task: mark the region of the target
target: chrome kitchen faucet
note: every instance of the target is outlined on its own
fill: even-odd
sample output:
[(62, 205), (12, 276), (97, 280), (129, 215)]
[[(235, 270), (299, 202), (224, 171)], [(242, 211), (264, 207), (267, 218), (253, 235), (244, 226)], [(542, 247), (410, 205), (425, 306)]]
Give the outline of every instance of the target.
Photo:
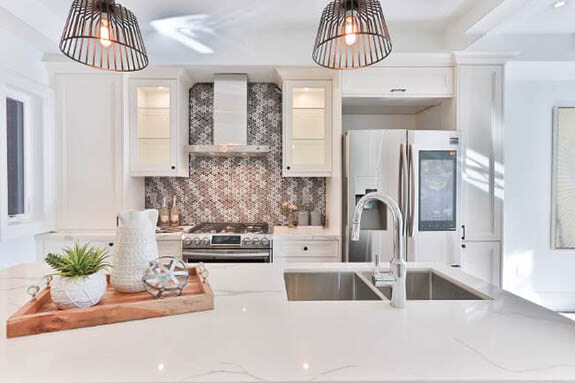
[(351, 241), (358, 241), (360, 236), (361, 217), (366, 204), (371, 201), (376, 200), (383, 202), (392, 213), (394, 224), (394, 255), (390, 263), (391, 272), (383, 273), (379, 271), (380, 259), (379, 253), (374, 256), (375, 265), (372, 277), (375, 287), (392, 287), (392, 294), (391, 305), (396, 308), (404, 308), (406, 304), (406, 275), (407, 269), (405, 251), (405, 240), (403, 224), (403, 215), (397, 202), (390, 196), (382, 192), (374, 192), (368, 194), (361, 198), (356, 207), (354, 212), (351, 236)]

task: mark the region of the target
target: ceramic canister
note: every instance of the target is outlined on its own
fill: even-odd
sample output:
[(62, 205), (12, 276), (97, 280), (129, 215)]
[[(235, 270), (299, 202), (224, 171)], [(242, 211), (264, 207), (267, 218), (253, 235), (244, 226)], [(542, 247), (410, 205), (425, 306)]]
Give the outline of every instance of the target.
[(126, 293), (131, 293), (144, 291), (144, 287), (142, 278), (151, 261), (158, 258), (158, 251), (155, 230), (159, 214), (157, 210), (152, 209), (143, 211), (130, 210), (124, 211), (119, 214), (119, 227), (117, 228), (116, 237), (113, 269), (111, 275), (111, 284), (118, 291)]

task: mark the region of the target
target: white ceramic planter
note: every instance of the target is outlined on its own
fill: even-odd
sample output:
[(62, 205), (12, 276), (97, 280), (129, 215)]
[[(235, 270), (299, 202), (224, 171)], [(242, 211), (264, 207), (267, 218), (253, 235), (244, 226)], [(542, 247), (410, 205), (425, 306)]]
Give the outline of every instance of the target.
[(149, 210), (143, 211), (129, 210), (119, 213), (119, 220), (120, 224), (116, 232), (115, 250), (114, 257), (114, 264), (111, 276), (111, 284), (117, 291), (125, 293), (132, 293), (144, 291), (144, 286), (142, 280), (145, 272), (150, 265), (150, 262), (158, 258), (158, 251), (155, 230), (159, 214), (157, 210)]
[(84, 308), (93, 306), (100, 302), (106, 291), (107, 285), (106, 274), (102, 270), (87, 277), (67, 278), (59, 276), (55, 276), (50, 285), (51, 297), (58, 309)]

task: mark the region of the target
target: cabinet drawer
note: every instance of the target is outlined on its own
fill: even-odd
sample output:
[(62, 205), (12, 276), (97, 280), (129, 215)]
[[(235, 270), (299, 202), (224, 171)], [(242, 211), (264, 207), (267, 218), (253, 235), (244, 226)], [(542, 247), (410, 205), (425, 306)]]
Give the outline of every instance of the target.
[(274, 258), (324, 258), (340, 260), (340, 256), (338, 250), (338, 241), (276, 241), (274, 244)]
[(412, 96), (419, 97), (453, 97), (454, 93), (454, 72), (452, 67), (407, 67), (403, 68), (395, 67), (382, 67), (378, 68), (370, 68), (360, 71), (348, 71), (343, 74), (343, 97), (408, 97)]
[(335, 257), (274, 257), (274, 263), (284, 264), (287, 263), (336, 263), (340, 261), (340, 259)]
[(173, 257), (181, 259), (182, 257), (182, 245), (181, 241), (158, 241), (158, 252), (160, 257)]

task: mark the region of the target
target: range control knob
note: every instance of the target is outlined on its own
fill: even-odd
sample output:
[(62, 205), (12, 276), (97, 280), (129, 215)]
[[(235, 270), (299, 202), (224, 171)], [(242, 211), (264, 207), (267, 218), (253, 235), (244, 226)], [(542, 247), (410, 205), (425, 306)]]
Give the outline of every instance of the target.
[(244, 238), (242, 241), (243, 245), (246, 246), (250, 246), (252, 244), (252, 240), (249, 238)]
[(252, 241), (251, 240), (253, 246), (256, 247), (260, 245), (260, 239), (258, 238), (253, 238)]
[(201, 242), (200, 238), (194, 238), (193, 242), (195, 246), (196, 245), (200, 245), (201, 243)]
[(265, 247), (269, 246), (270, 242), (267, 238), (263, 238), (261, 241), (262, 246), (266, 246)]
[(184, 240), (184, 245), (188, 246), (192, 245), (192, 239), (188, 237), (187, 236)]
[(201, 242), (202, 242), (202, 245), (205, 246), (209, 246), (210, 244), (210, 239), (208, 237), (204, 237)]

